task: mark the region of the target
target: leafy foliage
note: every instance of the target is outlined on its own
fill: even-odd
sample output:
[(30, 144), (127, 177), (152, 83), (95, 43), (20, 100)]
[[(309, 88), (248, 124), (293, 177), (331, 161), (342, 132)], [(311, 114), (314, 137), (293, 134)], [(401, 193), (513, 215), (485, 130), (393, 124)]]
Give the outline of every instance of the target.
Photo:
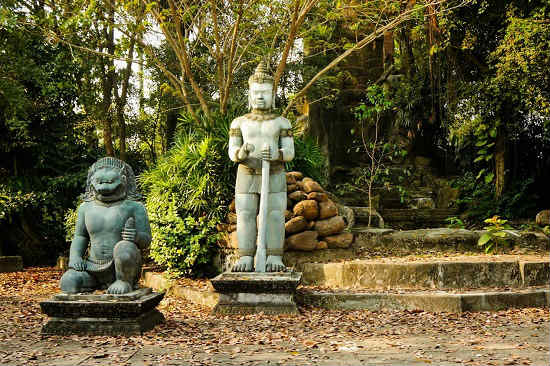
[(548, 24), (548, 14), (550, 10), (547, 2), (545, 6), (535, 7), (528, 15), (517, 7), (511, 6), (507, 14), (507, 24), (504, 36), (502, 41), (491, 55), (491, 59), (495, 64), (495, 72), (494, 83), (524, 109), (543, 116), (550, 117), (550, 76), (547, 68), (550, 63), (550, 28)]
[(478, 246), (485, 247), (485, 252), (488, 253), (492, 252), (497, 251), (499, 246), (501, 247), (508, 244), (508, 240), (511, 235), (517, 236), (519, 235), (512, 231), (513, 227), (507, 224), (508, 221), (497, 216), (496, 215), (483, 221), (488, 225), (483, 228), (487, 231), (478, 239)]
[(53, 45), (28, 27), (2, 18), (0, 24), (0, 75), (0, 121), (0, 131), (4, 137), (0, 142), (0, 228), (5, 234), (1, 244), (5, 253), (22, 255), (25, 264), (54, 263), (57, 255), (65, 249), (63, 218), (76, 197), (83, 189), (88, 165), (97, 155), (96, 149), (87, 149), (77, 132), (76, 127), (83, 117), (74, 110), (79, 97), (77, 87), (84, 70), (72, 59), (70, 50), (60, 45)]
[(455, 216), (453, 217), (449, 217), (444, 221), (447, 223), (447, 227), (450, 228), (461, 229), (465, 229), (465, 224), (461, 218)]
[(57, 254), (61, 253), (66, 248), (63, 239), (63, 218), (66, 208), (60, 203), (56, 194), (52, 192), (40, 192), (34, 191), (25, 193), (20, 191), (15, 192), (11, 191), (4, 185), (0, 185), (0, 228), (6, 232), (2, 249), (2, 255), (22, 255), (25, 264), (30, 265), (42, 263), (54, 263)]
[[(366, 90), (364, 102), (353, 108), (354, 117), (358, 120), (359, 131), (352, 130), (351, 134), (355, 136), (354, 142), (356, 151), (364, 153), (366, 157), (366, 163), (355, 172), (353, 182), (356, 189), (368, 195), (369, 207), (373, 206), (373, 187), (384, 187), (389, 190), (394, 189), (398, 190), (402, 202), (406, 200), (407, 190), (400, 184), (404, 182), (405, 176), (399, 176), (396, 181), (387, 165), (393, 162), (402, 160), (407, 155), (407, 151), (403, 149), (397, 144), (389, 141), (382, 132), (383, 123), (389, 112), (393, 109), (394, 105), (387, 92), (382, 88), (376, 85), (372, 85)], [(354, 188), (348, 183), (336, 187), (341, 191)], [(405, 174), (409, 173), (406, 169)]]
[(228, 156), (229, 126), (232, 119), (240, 114), (241, 110), (234, 108), (233, 113), (221, 114), (217, 113), (210, 117), (201, 115), (201, 125), (194, 125), (190, 116), (182, 115), (179, 135), (173, 148), (152, 168), (143, 173), (139, 180), (147, 197), (146, 204), (149, 215), (153, 236), (150, 251), (151, 257), (158, 263), (166, 266), (174, 274), (188, 276), (206, 275), (212, 272), (211, 262), (218, 236), (214, 226), (226, 216), (228, 204), (232, 197), (235, 175), (233, 165)]
[[(550, 33), (547, 21), (550, 9), (546, 1), (507, 1), (504, 12), (500, 1), (474, 1), (470, 6), (454, 11), (445, 19), (447, 32), (443, 33), (445, 46), (455, 47), (460, 51), (448, 50), (447, 54), (439, 53), (440, 59), (457, 64), (453, 72), (461, 77), (451, 78), (447, 84), (450, 110), (448, 120), (450, 142), (456, 147), (455, 156), (463, 169), (473, 172), (480, 183), (487, 184), (493, 183), (497, 186), (493, 192), (497, 199), (502, 199), (504, 194), (519, 194), (523, 186), (514, 183), (532, 179), (540, 180), (544, 173), (538, 169), (548, 151), (549, 94), (550, 80), (547, 74)], [(537, 191), (535, 184), (530, 191)]]
[(286, 163), (286, 168), (288, 172), (293, 170), (302, 172), (305, 176), (310, 177), (322, 184), (326, 184), (328, 178), (325, 167), (326, 167), (326, 158), (320, 147), (313, 138), (303, 135), (294, 138), (295, 152), (295, 158), (290, 162)]
[(492, 216), (499, 215), (511, 218), (529, 217), (536, 213), (538, 198), (536, 194), (531, 193), (530, 186), (535, 182), (532, 178), (522, 182), (516, 182), (509, 191), (504, 194), (502, 198), (495, 200), (494, 195), (494, 185), (490, 183), (480, 182), (475, 177), (472, 172), (467, 172), (464, 176), (457, 179), (453, 182), (453, 186), (460, 189), (460, 196), (456, 204), (465, 212), (467, 220), (471, 222), (477, 222), (488, 216)]

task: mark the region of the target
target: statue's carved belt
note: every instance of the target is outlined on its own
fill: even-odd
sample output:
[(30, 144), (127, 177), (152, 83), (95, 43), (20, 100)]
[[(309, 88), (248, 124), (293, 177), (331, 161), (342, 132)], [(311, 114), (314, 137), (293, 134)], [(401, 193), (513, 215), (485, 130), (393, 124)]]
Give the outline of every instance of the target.
[(92, 259), (88, 258), (87, 260), (86, 258), (86, 271), (91, 272), (103, 272), (107, 270), (113, 265), (114, 261), (111, 257), (111, 259)]
[[(262, 178), (261, 171), (253, 168), (248, 167), (243, 164), (240, 164), (238, 169), (235, 190), (236, 194), (248, 194), (252, 193), (257, 194), (261, 194), (261, 188)], [(269, 178), (269, 193), (277, 193), (286, 192), (287, 185), (286, 184), (286, 177), (282, 163), (275, 163), (273, 170), (271, 170)]]
[[(239, 169), (243, 171), (244, 171), (245, 174), (254, 175), (261, 175), (262, 173), (261, 169), (262, 168), (258, 169), (251, 168), (243, 164), (240, 164), (239, 167), (243, 167)], [(282, 173), (284, 170), (284, 165), (282, 164), (281, 164), (274, 163), (270, 164), (270, 174), (275, 174)]]

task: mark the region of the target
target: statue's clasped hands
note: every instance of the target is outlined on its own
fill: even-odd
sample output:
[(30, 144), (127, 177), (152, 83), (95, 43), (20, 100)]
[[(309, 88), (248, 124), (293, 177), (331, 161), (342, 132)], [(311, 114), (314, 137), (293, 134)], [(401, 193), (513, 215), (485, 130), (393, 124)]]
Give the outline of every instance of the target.
[[(237, 158), (241, 161), (242, 161), (248, 158), (249, 154), (255, 150), (255, 146), (249, 143), (246, 143), (242, 145), (237, 154)], [(267, 145), (264, 145), (261, 151), (261, 159), (264, 160), (273, 161), (271, 160), (276, 160), (280, 157), (274, 157), (271, 152), (269, 145), (265, 144)]]
[(267, 145), (264, 145), (261, 152), (261, 156), (262, 160), (272, 161), (272, 156), (270, 146), (266, 144)]

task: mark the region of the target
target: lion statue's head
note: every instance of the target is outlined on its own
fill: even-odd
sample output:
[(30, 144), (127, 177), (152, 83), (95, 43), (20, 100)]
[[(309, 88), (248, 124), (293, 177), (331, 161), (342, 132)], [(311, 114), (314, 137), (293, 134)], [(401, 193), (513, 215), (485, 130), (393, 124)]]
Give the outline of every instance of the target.
[(135, 175), (132, 168), (126, 163), (118, 159), (111, 157), (106, 157), (99, 160), (89, 168), (86, 189), (84, 196), (84, 201), (90, 201), (95, 199), (104, 202), (113, 202), (125, 199), (135, 200), (139, 200), (140, 196), (137, 192)]

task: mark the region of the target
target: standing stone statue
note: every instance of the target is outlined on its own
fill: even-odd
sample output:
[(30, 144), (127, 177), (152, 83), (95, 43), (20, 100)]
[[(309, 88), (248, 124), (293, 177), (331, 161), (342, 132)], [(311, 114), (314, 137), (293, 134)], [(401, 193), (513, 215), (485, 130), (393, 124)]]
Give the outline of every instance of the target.
[[(294, 159), (294, 145), (290, 122), (285, 118), (272, 113), (274, 101), (273, 78), (269, 73), (265, 64), (261, 62), (249, 80), (249, 106), (252, 112), (232, 120), (229, 143), (229, 156), (232, 161), (239, 163), (235, 191), (235, 198), (237, 218), (237, 235), (240, 258), (231, 270), (235, 272), (247, 272), (254, 271), (254, 257), (258, 246), (265, 248), (266, 259), (256, 257), (256, 267), (259, 261), (264, 261), (265, 271), (270, 272), (284, 271), (285, 267), (282, 260), (285, 231), (284, 220), (287, 199), (284, 163)], [(260, 214), (259, 227), (257, 227), (257, 216), (260, 207)], [(264, 271), (262, 267), (255, 271)], [(262, 183), (262, 168), (264, 172)]]
[(65, 293), (74, 293), (87, 292), (106, 287), (109, 294), (123, 294), (131, 292), (135, 289), (141, 273), (141, 256), (139, 248), (145, 248), (150, 244), (152, 237), (147, 214), (143, 205), (137, 201), (138, 197), (134, 173), (131, 167), (123, 161), (110, 157), (106, 157), (99, 160), (89, 168), (86, 191), (84, 201), (78, 209), (75, 233), (70, 248), (68, 271), (61, 277), (60, 288)]

